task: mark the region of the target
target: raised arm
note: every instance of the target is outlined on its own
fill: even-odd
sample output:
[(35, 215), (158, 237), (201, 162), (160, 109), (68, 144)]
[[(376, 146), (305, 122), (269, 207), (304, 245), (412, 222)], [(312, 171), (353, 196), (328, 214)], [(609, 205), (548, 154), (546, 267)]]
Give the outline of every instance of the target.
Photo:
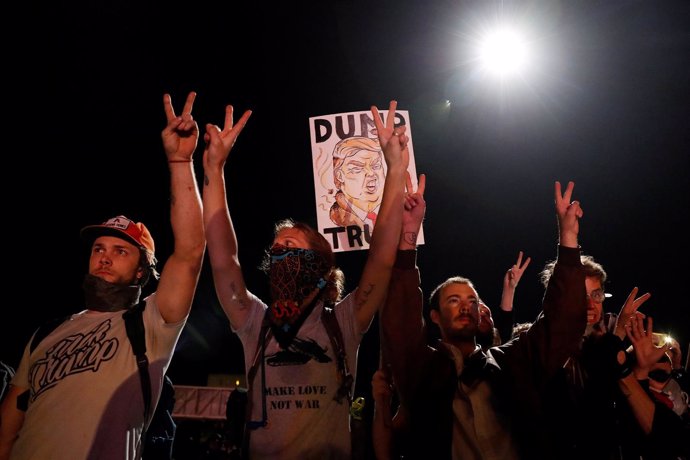
[(368, 255), (356, 293), (356, 320), (360, 331), (365, 332), (369, 327), (374, 316), (385, 299), (396, 254), (401, 229), (406, 172), (409, 162), (408, 138), (405, 133), (405, 126), (394, 127), (397, 101), (390, 101), (385, 126), (375, 105), (371, 109), (378, 136), (386, 162), (387, 169), (382, 200), (376, 224), (373, 231)]
[(523, 263), (523, 251), (519, 251), (518, 257), (516, 263), (510, 267), (504, 276), (502, 294), (500, 306), (501, 310), (506, 311), (512, 311), (513, 307), (514, 297), (517, 286), (524, 272), (531, 261), (531, 257), (527, 257)]
[(381, 348), (383, 366), (389, 366), (403, 398), (408, 398), (421, 376), (415, 372), (418, 368), (410, 369), (410, 362), (417, 362), (427, 350), (423, 314), (423, 301), (419, 271), (416, 265), (416, 245), (418, 236), (426, 210), (426, 203), (424, 199), (426, 176), (420, 175), (418, 189), (414, 191), (408, 173), (407, 176), (407, 192), (405, 196), (402, 231), (399, 238), (397, 255), (387, 297), (380, 311), (379, 326), (380, 324)]
[(555, 181), (555, 202), (559, 233), (559, 244), (564, 247), (573, 248), (578, 248), (579, 219), (583, 216), (583, 212), (578, 201), (571, 201), (574, 184), (572, 181), (568, 183), (566, 191), (562, 192), (560, 182)]
[(159, 282), (156, 295), (160, 313), (166, 322), (177, 322), (183, 319), (189, 314), (202, 265), (205, 243), (200, 197), (193, 166), (193, 154), (197, 145), (199, 134), (198, 127), (191, 114), (196, 93), (190, 91), (180, 115), (176, 117), (169, 94), (165, 94), (163, 100), (167, 123), (161, 135), (169, 166), (171, 194), (170, 201), (170, 218), (174, 240), (173, 252), (164, 265)]
[(222, 130), (217, 125), (207, 124), (204, 138), (206, 145), (203, 156), (204, 172), (203, 197), (203, 218), (208, 244), (210, 262), (217, 296), (233, 328), (238, 329), (245, 323), (248, 311), (248, 293), (243, 276), (238, 255), (238, 245), (227, 201), (224, 168), (230, 152), (237, 138), (247, 122), (252, 112), (247, 109), (235, 125), (233, 121), (233, 107), (229, 104), (226, 108), (224, 126)]
[(523, 259), (523, 251), (519, 251), (516, 263), (510, 267), (504, 275), (501, 300), (500, 305), (500, 310), (496, 312), (494, 319), (494, 325), (498, 332), (502, 343), (506, 343), (511, 338), (514, 321), (513, 305), (515, 292), (518, 284), (524, 272), (531, 261), (530, 257)]
[(555, 205), (559, 234), (558, 259), (544, 296), (543, 311), (548, 318), (544, 341), (540, 346), (540, 351), (547, 375), (564, 365), (567, 358), (578, 349), (582, 334), (586, 326), (586, 294), (584, 269), (581, 262), (578, 240), (579, 230), (579, 220), (584, 214), (578, 200), (571, 201), (574, 185), (571, 180), (563, 193), (560, 182), (556, 181), (554, 189), (555, 193)]
[(586, 296), (584, 267), (581, 262), (580, 251), (578, 244), (579, 222), (583, 212), (578, 201), (571, 201), (574, 183), (570, 181), (564, 193), (560, 183), (555, 181), (555, 205), (559, 234), (558, 256), (553, 273), (547, 285), (542, 304), (543, 310), (526, 333), (520, 335), (520, 341), (510, 341), (522, 356), (521, 361), (525, 367), (538, 362), (539, 367), (532, 372), (541, 380), (546, 381), (565, 364), (567, 358), (577, 351), (586, 325)]

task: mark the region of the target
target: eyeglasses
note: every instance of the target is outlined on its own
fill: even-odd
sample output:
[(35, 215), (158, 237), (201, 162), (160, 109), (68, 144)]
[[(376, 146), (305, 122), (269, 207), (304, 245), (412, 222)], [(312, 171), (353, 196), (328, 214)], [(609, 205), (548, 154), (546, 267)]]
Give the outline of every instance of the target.
[(597, 289), (586, 295), (587, 298), (591, 298), (594, 302), (598, 303), (602, 303), (606, 297), (605, 293), (603, 289)]

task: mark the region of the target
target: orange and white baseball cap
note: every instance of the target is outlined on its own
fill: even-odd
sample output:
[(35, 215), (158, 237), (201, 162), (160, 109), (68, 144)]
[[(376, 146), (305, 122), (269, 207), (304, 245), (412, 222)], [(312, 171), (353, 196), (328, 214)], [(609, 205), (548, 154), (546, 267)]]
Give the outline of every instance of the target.
[(92, 225), (82, 228), (80, 234), (83, 239), (89, 242), (93, 242), (97, 238), (101, 236), (112, 236), (120, 238), (144, 249), (152, 255), (155, 255), (155, 246), (151, 234), (144, 224), (140, 222), (135, 222), (122, 215), (118, 215), (98, 225)]

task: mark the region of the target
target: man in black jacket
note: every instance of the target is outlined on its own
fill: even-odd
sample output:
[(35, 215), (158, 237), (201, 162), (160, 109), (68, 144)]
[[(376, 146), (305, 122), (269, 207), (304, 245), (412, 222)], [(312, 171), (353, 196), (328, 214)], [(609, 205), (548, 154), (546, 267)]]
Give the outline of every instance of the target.
[(407, 409), (405, 458), (476, 459), (539, 458), (541, 454), (543, 414), (540, 390), (577, 348), (586, 324), (586, 292), (578, 242), (579, 222), (583, 212), (577, 201), (570, 202), (574, 185), (571, 181), (562, 195), (560, 183), (555, 182), (555, 201), (559, 227), (558, 259), (543, 300), (543, 310), (529, 330), (518, 339), (484, 352), (475, 342), (479, 321), (479, 295), (469, 279), (452, 276), (435, 289), (430, 298), (431, 320), (441, 328), (441, 340), (436, 348), (426, 346), (419, 273), (415, 260), (415, 243), (402, 238), (386, 304), (380, 313), (384, 351), (390, 363), (402, 406)]

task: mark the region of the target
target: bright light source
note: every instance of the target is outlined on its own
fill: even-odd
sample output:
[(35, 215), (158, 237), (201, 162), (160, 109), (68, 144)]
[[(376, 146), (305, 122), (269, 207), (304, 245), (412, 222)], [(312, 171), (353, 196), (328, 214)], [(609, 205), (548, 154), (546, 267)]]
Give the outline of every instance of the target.
[(479, 58), (484, 69), (490, 73), (499, 77), (507, 77), (523, 73), (527, 66), (529, 59), (529, 52), (527, 42), (521, 34), (516, 31), (509, 28), (501, 28), (487, 34), (481, 41), (479, 51)]

